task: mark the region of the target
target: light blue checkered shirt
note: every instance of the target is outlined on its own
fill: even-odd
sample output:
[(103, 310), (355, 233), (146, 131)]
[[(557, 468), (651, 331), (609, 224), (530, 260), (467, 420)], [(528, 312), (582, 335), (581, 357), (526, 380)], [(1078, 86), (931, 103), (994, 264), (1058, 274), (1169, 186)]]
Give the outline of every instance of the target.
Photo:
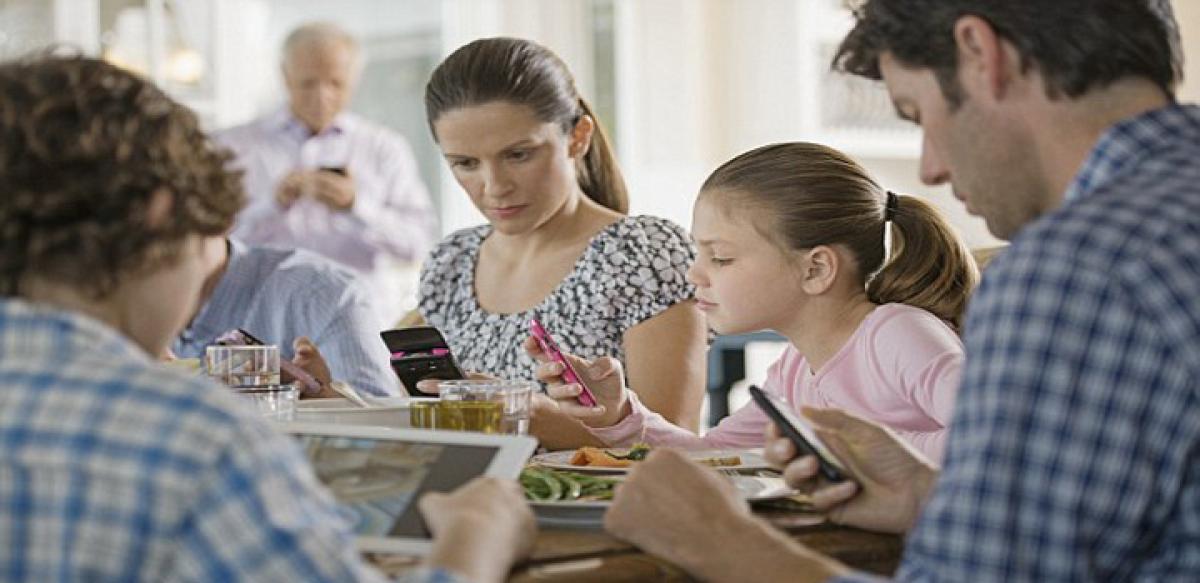
[[(132, 344), (95, 320), (34, 306), (21, 300), (0, 299), (0, 581), (370, 581), (383, 579), (360, 562), (345, 520), (326, 491), (319, 485), (297, 445), (242, 409), (227, 391), (152, 362)], [(423, 571), (410, 580), (438, 582), (454, 580), (447, 573)]]
[(990, 267), (970, 307), (965, 341), (968, 357), (941, 478), (909, 541), (898, 579), (934, 581), (1200, 581), (1200, 108), (1173, 106), (1119, 123), (1101, 138), (1069, 190), (1065, 206), (1028, 226)]
[(364, 392), (381, 396), (402, 394), (397, 376), (390, 368), (388, 352), (380, 337), (374, 307), (360, 278), (349, 270), (311, 252), (251, 246), (231, 240), (228, 265), (209, 300), (173, 345), (173, 352), (180, 357), (202, 357), (207, 347), (220, 335), (235, 328), (241, 328), (267, 343), (279, 345), (282, 356), (290, 360), (293, 356), (292, 343), (297, 336), (308, 336), (320, 350), (336, 380), (343, 381)]

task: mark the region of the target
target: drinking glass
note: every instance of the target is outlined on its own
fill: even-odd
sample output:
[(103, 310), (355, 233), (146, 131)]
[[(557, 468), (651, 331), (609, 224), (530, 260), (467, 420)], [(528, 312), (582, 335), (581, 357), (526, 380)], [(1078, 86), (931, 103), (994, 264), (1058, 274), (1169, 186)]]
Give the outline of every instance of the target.
[(274, 345), (238, 345), (226, 346), (216, 345), (207, 347), (204, 361), (206, 374), (214, 380), (232, 388), (240, 398), (260, 414), (271, 419), (289, 421), (294, 419), (296, 406), (299, 396), (299, 389), (292, 385), (281, 385), (279, 348)]
[(439, 400), (435, 402), (414, 404), (410, 415), (411, 425), (415, 427), (523, 435), (528, 433), (531, 400), (535, 384), (529, 381), (514, 381), (498, 379), (483, 380), (462, 380), (440, 381)]
[(205, 358), (205, 371), (213, 380), (234, 388), (250, 388), (280, 385), (280, 359), (279, 348), (273, 345), (225, 346), (216, 345), (207, 347)]

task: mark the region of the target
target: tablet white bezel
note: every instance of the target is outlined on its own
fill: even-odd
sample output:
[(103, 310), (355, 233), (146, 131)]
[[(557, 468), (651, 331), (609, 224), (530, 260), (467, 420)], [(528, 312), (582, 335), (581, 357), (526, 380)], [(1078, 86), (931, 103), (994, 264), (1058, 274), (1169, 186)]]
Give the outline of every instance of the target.
[[(485, 434), (481, 433), (414, 429), (407, 429), (311, 422), (279, 422), (276, 426), (289, 435), (312, 435), (411, 442), (415, 443), (495, 447), (497, 452), (482, 475), (511, 480), (516, 480), (522, 469), (537, 447), (537, 440), (528, 436)], [(424, 555), (430, 553), (433, 540), (408, 537), (378, 537), (356, 536), (356, 543), (359, 549), (366, 552), (396, 553), (410, 555)]]

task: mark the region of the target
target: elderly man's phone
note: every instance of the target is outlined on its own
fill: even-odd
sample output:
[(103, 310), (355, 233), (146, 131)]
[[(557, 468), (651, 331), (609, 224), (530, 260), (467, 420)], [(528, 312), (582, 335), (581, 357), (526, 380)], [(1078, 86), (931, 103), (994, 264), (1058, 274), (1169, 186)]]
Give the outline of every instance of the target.
[[(297, 382), (302, 393), (315, 394), (321, 392), (321, 383), (313, 376), (298, 365), (281, 358), (280, 363), (280, 370), (292, 377)], [(264, 342), (243, 329), (237, 328), (221, 335), (214, 342), (219, 345), (230, 346), (258, 346), (265, 345)]]
[(553, 361), (563, 365), (562, 379), (567, 383), (579, 384), (581, 391), (576, 400), (582, 405), (592, 407), (598, 405), (594, 395), (583, 382), (581, 377), (563, 354), (551, 335), (537, 319), (531, 319), (529, 323), (530, 332), (542, 351)]
[(819, 473), (831, 482), (841, 482), (848, 478), (845, 470), (806, 422), (792, 412), (788, 406), (757, 386), (750, 386), (749, 391), (754, 401), (774, 422), (785, 436), (792, 441), (800, 454), (813, 455), (818, 461)]
[(424, 379), (455, 380), (466, 378), (444, 337), (436, 328), (428, 326), (421, 326), (381, 331), (381, 336), (391, 354), (390, 361), (391, 366), (410, 395), (419, 396), (433, 396), (418, 389), (416, 384)]

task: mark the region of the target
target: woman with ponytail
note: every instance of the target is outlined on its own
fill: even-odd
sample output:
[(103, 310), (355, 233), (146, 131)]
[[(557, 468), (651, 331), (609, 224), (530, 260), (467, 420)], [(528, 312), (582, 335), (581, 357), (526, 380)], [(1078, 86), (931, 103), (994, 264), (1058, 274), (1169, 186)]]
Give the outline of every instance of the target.
[[(428, 125), (454, 176), (489, 222), (450, 234), (432, 253), (422, 269), (419, 310), (427, 322), (443, 331), (464, 368), (503, 378), (528, 378), (533, 362), (521, 347), (528, 334), (528, 321), (536, 317), (557, 339), (564, 349), (587, 357), (616, 356), (645, 405), (681, 426), (696, 427), (703, 394), (706, 329), (685, 276), (696, 255), (685, 230), (665, 219), (629, 215), (626, 188), (605, 134), (563, 62), (544, 46), (522, 39), (493, 38), (475, 41), (458, 49), (436, 68), (425, 90)], [(551, 446), (559, 442), (548, 427), (556, 427), (554, 402), (544, 401), (554, 411), (535, 409), (532, 431)], [(572, 418), (560, 416), (584, 433), (582, 426)]]
[[(935, 208), (919, 199), (884, 191), (858, 164), (836, 150), (810, 143), (788, 143), (762, 147), (734, 158), (716, 170), (704, 184), (694, 209), (693, 234), (699, 246), (699, 259), (688, 275), (697, 288), (697, 300), (711, 327), (721, 334), (738, 334), (763, 329), (777, 330), (791, 343), (770, 369), (764, 387), (798, 411), (804, 406), (840, 408), (886, 425), (935, 462), (941, 458), (964, 355), (956, 330), (978, 274), (970, 253)], [(638, 441), (689, 448), (737, 448), (762, 446), (769, 419), (753, 403), (734, 413), (702, 438), (673, 425), (646, 408), (624, 388), (618, 365), (596, 366), (580, 360), (576, 368), (610, 371), (584, 379), (601, 404), (584, 408), (573, 401), (579, 387), (562, 383), (560, 366), (544, 362), (537, 371), (562, 409), (590, 425), (593, 436), (611, 447)], [(534, 344), (526, 343), (527, 351), (544, 360)]]

